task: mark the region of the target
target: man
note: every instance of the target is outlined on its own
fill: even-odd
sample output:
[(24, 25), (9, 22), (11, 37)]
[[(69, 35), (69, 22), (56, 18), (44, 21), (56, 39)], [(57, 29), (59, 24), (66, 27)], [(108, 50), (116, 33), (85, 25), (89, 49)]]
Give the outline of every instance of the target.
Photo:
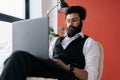
[[(0, 80), (24, 80), (29, 76), (34, 76), (40, 77), (38, 76), (45, 77), (56, 78), (60, 80), (97, 80), (97, 76), (99, 64), (100, 53), (99, 48), (96, 42), (91, 38), (81, 32), (84, 21), (86, 17), (86, 11), (83, 7), (79, 6), (72, 6), (68, 8), (66, 12), (66, 24), (68, 28), (65, 37), (56, 38), (51, 44), (49, 50), (49, 55), (51, 59), (51, 60), (45, 61), (34, 57), (28, 53), (27, 52), (19, 51), (15, 52), (6, 60), (3, 72), (1, 76)], [(54, 63), (52, 65), (48, 64), (49, 61), (52, 62)], [(53, 65), (55, 66), (52, 66)]]

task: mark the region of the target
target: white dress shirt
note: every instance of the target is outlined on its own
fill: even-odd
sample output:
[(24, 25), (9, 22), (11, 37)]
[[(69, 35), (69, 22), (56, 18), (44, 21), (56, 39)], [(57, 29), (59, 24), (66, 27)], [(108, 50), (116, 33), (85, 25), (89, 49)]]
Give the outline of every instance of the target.
[[(89, 39), (88, 37), (84, 44), (83, 49), (83, 53), (85, 57), (85, 62), (86, 60), (85, 64), (86, 62), (85, 69), (88, 73), (88, 80), (97, 80), (98, 69), (99, 65), (100, 53), (99, 47), (96, 41), (89, 37)], [(75, 36), (70, 38), (67, 36), (62, 40), (61, 44), (64, 49), (68, 46), (69, 43), (78, 37), (79, 37), (80, 34), (83, 38), (84, 36), (82, 32), (79, 33), (75, 35)], [(49, 49), (49, 57), (52, 58), (53, 56), (53, 51), (55, 44), (55, 43), (57, 39), (56, 37), (51, 43)]]

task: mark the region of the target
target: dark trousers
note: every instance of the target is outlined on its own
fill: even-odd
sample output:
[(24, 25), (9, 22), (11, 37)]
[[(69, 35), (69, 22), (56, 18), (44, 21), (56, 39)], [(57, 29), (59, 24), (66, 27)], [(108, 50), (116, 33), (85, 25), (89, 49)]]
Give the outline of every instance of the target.
[(0, 80), (25, 80), (27, 76), (28, 77), (41, 77), (52, 78), (56, 78), (60, 80), (74, 80), (74, 78), (73, 74), (63, 69), (52, 61), (53, 60), (44, 60), (38, 59), (26, 52), (20, 51), (19, 51), (12, 53), (12, 54), (5, 62), (3, 71), (1, 75)]

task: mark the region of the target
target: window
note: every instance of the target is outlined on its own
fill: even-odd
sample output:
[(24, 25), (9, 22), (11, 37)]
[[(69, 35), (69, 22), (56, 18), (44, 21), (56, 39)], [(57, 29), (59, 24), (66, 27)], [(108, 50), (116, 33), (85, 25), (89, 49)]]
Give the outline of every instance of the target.
[(0, 0), (0, 13), (2, 13), (12, 16), (20, 18), (25, 19), (25, 0), (11, 0), (13, 1), (9, 0)]

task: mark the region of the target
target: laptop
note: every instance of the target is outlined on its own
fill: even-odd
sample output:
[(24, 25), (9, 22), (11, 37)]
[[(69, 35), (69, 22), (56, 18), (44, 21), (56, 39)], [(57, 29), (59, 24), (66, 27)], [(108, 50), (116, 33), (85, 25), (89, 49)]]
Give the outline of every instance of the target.
[(18, 51), (24, 51), (29, 53), (39, 59), (44, 61), (46, 64), (47, 65), (51, 67), (55, 67), (53, 68), (59, 71), (65, 71), (62, 67), (57, 64), (49, 58), (49, 28), (48, 17), (40, 17), (42, 18), (33, 19), (23, 20), (15, 22), (13, 22), (13, 30), (12, 37), (13, 35), (12, 40), (12, 50), (13, 52)]
[(49, 30), (48, 17), (40, 17), (42, 18), (31, 19), (23, 20), (15, 22), (13, 22), (13, 30), (12, 37), (13, 35), (12, 40), (12, 49), (13, 53), (15, 51), (25, 51), (29, 53), (38, 58), (43, 59), (49, 59), (49, 54), (48, 56), (49, 52)]

